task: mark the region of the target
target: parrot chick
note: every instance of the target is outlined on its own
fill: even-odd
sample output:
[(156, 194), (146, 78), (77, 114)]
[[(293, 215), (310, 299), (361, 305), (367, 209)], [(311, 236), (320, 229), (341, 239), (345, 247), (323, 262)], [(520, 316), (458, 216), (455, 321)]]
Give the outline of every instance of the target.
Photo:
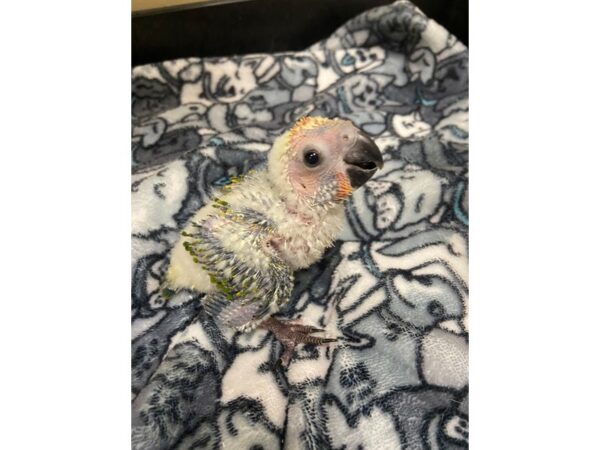
[(225, 187), (222, 195), (198, 210), (182, 232), (181, 237), (172, 250), (161, 294), (168, 298), (180, 289), (189, 289), (206, 294), (201, 300), (206, 312), (219, 322), (244, 332), (260, 326), (273, 332), (284, 348), (281, 360), (287, 367), (296, 345), (301, 343), (320, 344), (336, 340), (310, 335), (323, 330), (289, 321), (278, 320), (272, 316), (289, 300), (294, 283), (294, 271), (305, 268), (319, 260), (327, 248), (333, 244), (343, 225), (345, 201), (354, 190), (368, 181), (383, 164), (381, 152), (371, 138), (346, 120), (306, 117), (301, 119), (289, 130), (275, 140), (265, 169), (251, 173)]

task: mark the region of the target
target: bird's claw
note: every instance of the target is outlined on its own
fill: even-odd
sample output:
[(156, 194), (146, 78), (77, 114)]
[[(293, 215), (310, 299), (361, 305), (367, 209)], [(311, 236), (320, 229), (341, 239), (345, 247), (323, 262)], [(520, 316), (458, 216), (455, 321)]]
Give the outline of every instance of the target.
[(308, 325), (296, 324), (292, 324), (292, 322), (289, 326), (289, 330), (293, 332), (303, 333), (307, 334), (317, 332), (324, 332), (325, 330), (323, 329)]
[(269, 329), (281, 343), (283, 347), (283, 352), (278, 362), (285, 367), (289, 366), (296, 345), (301, 344), (306, 344), (319, 345), (327, 343), (335, 342), (337, 338), (327, 338), (310, 335), (312, 333), (326, 331), (322, 329), (308, 325), (303, 325), (295, 321), (283, 321), (270, 317), (261, 324), (261, 328)]

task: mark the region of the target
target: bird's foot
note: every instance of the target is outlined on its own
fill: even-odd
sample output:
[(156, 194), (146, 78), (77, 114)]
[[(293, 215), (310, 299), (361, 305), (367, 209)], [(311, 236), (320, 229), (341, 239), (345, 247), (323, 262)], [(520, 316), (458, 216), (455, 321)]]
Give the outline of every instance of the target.
[(336, 341), (338, 339), (312, 336), (311, 333), (326, 331), (309, 325), (303, 325), (295, 321), (283, 321), (271, 317), (262, 322), (260, 326), (272, 332), (281, 343), (283, 347), (283, 352), (281, 356), (280, 361), (284, 367), (287, 367), (292, 358), (295, 347), (299, 344), (308, 344), (319, 345)]

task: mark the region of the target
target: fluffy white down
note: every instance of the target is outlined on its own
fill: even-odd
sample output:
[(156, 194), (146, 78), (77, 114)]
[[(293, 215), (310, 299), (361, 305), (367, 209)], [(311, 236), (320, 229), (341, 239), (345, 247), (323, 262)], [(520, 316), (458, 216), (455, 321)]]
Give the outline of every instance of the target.
[[(344, 204), (336, 204), (329, 208), (311, 207), (294, 196), (287, 183), (285, 170), (274, 172), (274, 164), (269, 160), (270, 171), (263, 170), (250, 174), (238, 183), (228, 192), (222, 194), (218, 197), (227, 202), (232, 210), (252, 209), (266, 216), (276, 226), (272, 241), (281, 258), (294, 270), (307, 267), (320, 259), (326, 249), (331, 246), (338, 235), (343, 224)], [(183, 247), (182, 243), (187, 238), (181, 237), (172, 251), (166, 279), (173, 288), (187, 288), (202, 292), (212, 292), (214, 288), (207, 275)], [(226, 249), (251, 260), (256, 259), (255, 248), (240, 234), (239, 239), (227, 239), (223, 243)], [(209, 204), (198, 210), (184, 231), (193, 232), (191, 222), (199, 222), (216, 213), (214, 208)]]

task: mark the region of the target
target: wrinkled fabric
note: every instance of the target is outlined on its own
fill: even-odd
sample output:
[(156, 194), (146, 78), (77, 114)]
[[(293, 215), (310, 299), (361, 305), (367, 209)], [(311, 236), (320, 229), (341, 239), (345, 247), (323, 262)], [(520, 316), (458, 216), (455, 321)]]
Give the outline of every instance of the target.
[[(468, 269), (468, 52), (464, 45), (408, 2), (399, 2), (362, 13), (324, 40), (301, 52), (213, 58), (191, 58), (134, 67), (132, 85), (132, 442), (134, 449), (454, 449), (468, 446)], [(373, 137), (384, 155), (384, 169), (351, 196), (342, 235), (320, 262), (297, 274), (293, 297), (281, 313), (281, 318), (301, 318), (303, 323), (322, 327), (339, 341), (321, 346), (299, 346), (287, 371), (276, 365), (282, 346), (264, 329), (243, 335), (221, 326), (205, 314), (198, 294), (183, 292), (167, 302), (157, 292), (170, 249), (190, 216), (233, 177), (263, 165), (273, 139), (306, 114), (349, 119)]]

